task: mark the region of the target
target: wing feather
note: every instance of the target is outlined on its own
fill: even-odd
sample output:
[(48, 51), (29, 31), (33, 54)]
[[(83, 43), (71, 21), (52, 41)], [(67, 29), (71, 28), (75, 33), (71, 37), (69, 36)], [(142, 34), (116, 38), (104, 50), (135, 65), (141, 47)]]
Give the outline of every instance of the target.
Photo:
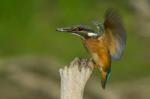
[(120, 59), (120, 58), (122, 54), (122, 52), (126, 44), (126, 37), (125, 30), (123, 26), (122, 22), (118, 14), (112, 9), (107, 9), (109, 10), (106, 10), (105, 14), (104, 18), (105, 17), (104, 23), (105, 35), (108, 42), (107, 41), (108, 45), (109, 51), (112, 59), (116, 60)]

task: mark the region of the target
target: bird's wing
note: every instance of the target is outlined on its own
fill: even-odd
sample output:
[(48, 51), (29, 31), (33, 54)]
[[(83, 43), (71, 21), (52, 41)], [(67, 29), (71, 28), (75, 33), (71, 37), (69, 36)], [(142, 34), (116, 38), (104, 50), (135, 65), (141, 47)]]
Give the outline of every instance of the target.
[(116, 60), (120, 59), (121, 55), (126, 43), (126, 37), (124, 28), (122, 24), (122, 22), (120, 18), (117, 13), (113, 10), (111, 9), (107, 9), (109, 10), (106, 10), (104, 18), (105, 18), (104, 23), (105, 34), (106, 40), (108, 44), (108, 48), (110, 53), (111, 58), (115, 60)]

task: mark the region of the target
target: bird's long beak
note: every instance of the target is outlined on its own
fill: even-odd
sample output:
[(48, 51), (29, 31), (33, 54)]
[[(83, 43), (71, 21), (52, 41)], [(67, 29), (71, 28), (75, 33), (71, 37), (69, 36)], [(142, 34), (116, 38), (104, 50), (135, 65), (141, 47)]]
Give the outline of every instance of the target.
[(63, 32), (68, 32), (78, 36), (82, 38), (86, 37), (86, 34), (85, 33), (81, 33), (78, 29), (78, 27), (66, 27), (64, 28), (57, 28), (56, 31)]
[(69, 27), (61, 28), (57, 28), (56, 31), (63, 32), (69, 32), (80, 37), (84, 39), (84, 38), (88, 38), (88, 37), (87, 33), (82, 31), (83, 28), (84, 29), (83, 27), (82, 29), (78, 26), (73, 26), (75, 27)]
[(67, 27), (63, 28), (57, 28), (56, 31), (63, 32), (76, 32), (73, 27)]

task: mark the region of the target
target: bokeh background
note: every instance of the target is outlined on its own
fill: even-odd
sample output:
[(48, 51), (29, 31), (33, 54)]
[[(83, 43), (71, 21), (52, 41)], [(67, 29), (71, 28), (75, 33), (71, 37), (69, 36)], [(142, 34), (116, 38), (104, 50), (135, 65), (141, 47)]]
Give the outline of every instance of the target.
[(150, 0), (82, 0), (16, 0), (0, 0), (0, 99), (59, 99), (60, 95), (60, 84), (59, 69), (70, 63), (75, 57), (80, 57), (85, 58), (89, 57), (88, 53), (87, 53), (82, 45), (81, 40), (78, 38), (69, 34), (61, 33), (55, 31), (57, 27), (61, 27), (79, 24), (85, 24), (95, 29), (91, 23), (92, 20), (98, 20), (103, 22), (103, 15), (106, 9), (111, 7), (116, 9), (120, 14), (123, 20), (127, 35), (127, 45), (125, 49), (124, 54), (121, 60), (113, 62), (112, 67), (112, 71), (111, 78), (109, 82), (105, 91), (102, 90), (100, 83), (100, 79), (98, 71), (95, 69), (92, 75), (86, 86), (84, 95), (84, 99), (150, 99), (150, 30)]

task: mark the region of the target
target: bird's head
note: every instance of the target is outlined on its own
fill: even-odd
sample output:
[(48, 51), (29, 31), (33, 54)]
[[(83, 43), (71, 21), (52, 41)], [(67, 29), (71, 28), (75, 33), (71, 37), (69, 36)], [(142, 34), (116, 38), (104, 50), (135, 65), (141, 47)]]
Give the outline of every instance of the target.
[(82, 38), (83, 39), (93, 38), (97, 38), (98, 34), (97, 36), (97, 33), (96, 33), (92, 30), (84, 26), (80, 25), (78, 26), (69, 27), (61, 28), (57, 28), (57, 31), (62, 32), (69, 32)]

